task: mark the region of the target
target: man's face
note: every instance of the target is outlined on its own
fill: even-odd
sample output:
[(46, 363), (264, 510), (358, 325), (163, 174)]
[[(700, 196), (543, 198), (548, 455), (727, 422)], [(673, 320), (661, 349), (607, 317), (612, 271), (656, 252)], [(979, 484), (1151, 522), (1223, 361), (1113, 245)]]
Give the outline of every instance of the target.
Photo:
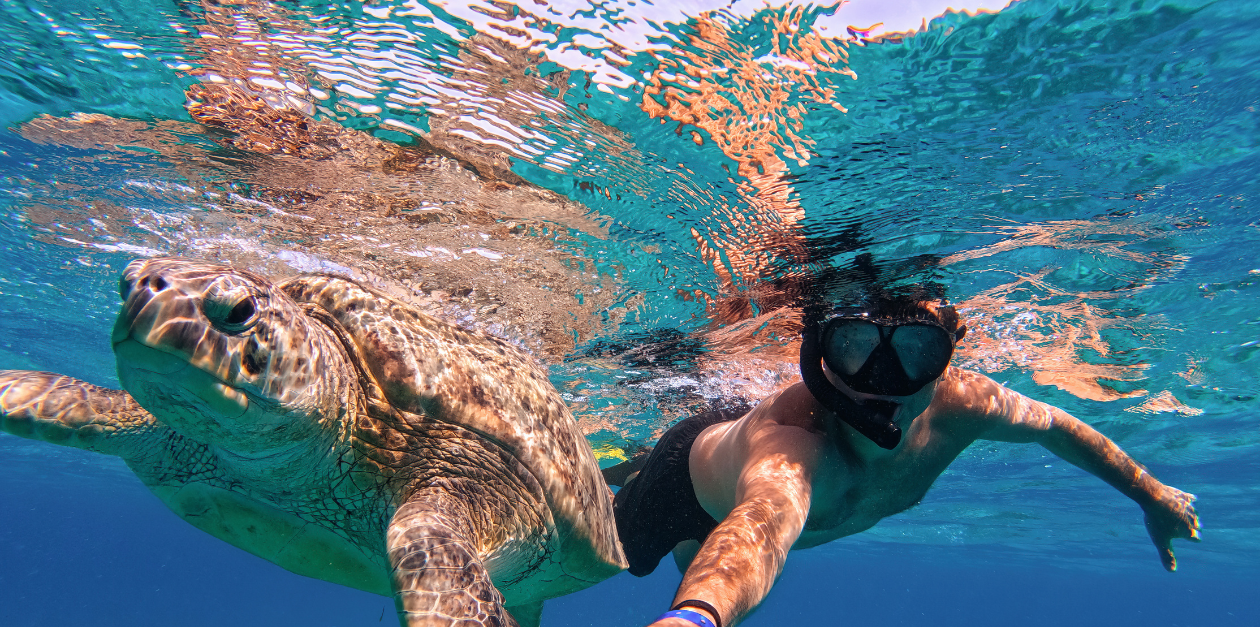
[(838, 309), (824, 319), (819, 328), (819, 349), (826, 364), (849, 388), (866, 394), (884, 396), (911, 396), (945, 372), (962, 329), (951, 330), (925, 307), (916, 312), (872, 312)]
[(867, 400), (878, 400), (894, 402), (900, 406), (893, 418), (896, 423), (904, 429), (908, 427), (911, 421), (925, 411), (931, 403), (941, 379), (944, 375), (933, 380), (912, 394), (901, 396), (874, 395), (855, 391), (848, 386), (823, 363), (823, 369), (824, 373), (833, 386), (859, 404)]

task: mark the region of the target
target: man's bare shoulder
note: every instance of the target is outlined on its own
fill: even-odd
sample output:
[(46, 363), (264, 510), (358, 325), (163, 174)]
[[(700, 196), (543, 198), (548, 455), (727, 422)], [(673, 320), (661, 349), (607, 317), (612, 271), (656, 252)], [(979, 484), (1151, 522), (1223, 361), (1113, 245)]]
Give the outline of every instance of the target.
[(703, 450), (721, 451), (723, 455), (745, 457), (751, 448), (755, 448), (768, 438), (774, 440), (793, 433), (822, 435), (821, 414), (826, 411), (813, 398), (803, 384), (795, 384), (768, 397), (739, 419), (711, 427), (697, 440), (696, 445)]
[(963, 417), (980, 417), (1001, 413), (1003, 406), (1019, 395), (980, 373), (951, 366), (943, 376), (937, 388), (932, 404), (935, 413)]
[[(974, 427), (974, 435), (979, 439), (996, 439), (1004, 441), (1025, 441), (1029, 430), (1044, 431), (1062, 411), (1054, 406), (1035, 400), (1004, 386), (981, 374), (951, 367), (944, 377), (933, 400), (933, 412), (937, 425), (957, 432), (962, 425)], [(965, 433), (971, 433), (972, 429), (961, 429)]]
[(818, 402), (803, 383), (797, 383), (769, 397), (750, 412), (748, 418), (766, 426), (778, 425), (801, 428), (810, 431), (821, 431), (823, 416), (827, 410)]
[[(803, 399), (798, 392), (809, 392), (802, 387), (792, 386), (767, 398), (742, 417), (734, 421), (709, 427), (696, 440), (690, 453), (689, 464), (694, 489), (701, 504), (711, 515), (720, 520), (737, 504), (742, 487), (754, 483), (777, 483), (782, 486), (794, 483), (808, 484), (810, 475), (823, 447), (824, 435), (808, 416), (819, 408), (811, 396)], [(787, 479), (785, 472), (794, 477), (795, 481)]]

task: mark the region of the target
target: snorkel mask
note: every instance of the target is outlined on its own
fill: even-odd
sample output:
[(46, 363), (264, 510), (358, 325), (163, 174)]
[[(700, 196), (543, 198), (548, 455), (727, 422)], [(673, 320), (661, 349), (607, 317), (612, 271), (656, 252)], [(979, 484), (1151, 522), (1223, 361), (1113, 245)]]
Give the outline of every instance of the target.
[(806, 386), (816, 399), (860, 433), (884, 449), (894, 449), (901, 440), (901, 428), (892, 421), (899, 404), (891, 401), (869, 400), (859, 403), (832, 385), (823, 372), (823, 363), (848, 387), (858, 392), (884, 396), (907, 396), (913, 394), (943, 374), (947, 368), (957, 340), (965, 333), (965, 326), (953, 333), (935, 319), (876, 317), (858, 309), (838, 309), (817, 324), (806, 323), (801, 350), (801, 373)]

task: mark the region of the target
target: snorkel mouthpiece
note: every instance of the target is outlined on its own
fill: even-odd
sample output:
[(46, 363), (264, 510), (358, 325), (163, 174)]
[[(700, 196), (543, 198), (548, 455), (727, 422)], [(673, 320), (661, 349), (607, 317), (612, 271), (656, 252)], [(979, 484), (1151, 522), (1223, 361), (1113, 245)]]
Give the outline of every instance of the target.
[(898, 446), (902, 435), (901, 428), (892, 420), (899, 405), (894, 402), (872, 400), (859, 404), (831, 384), (822, 369), (822, 351), (816, 325), (806, 325), (800, 353), (800, 367), (802, 378), (807, 388), (816, 399), (857, 431), (882, 448), (891, 450)]

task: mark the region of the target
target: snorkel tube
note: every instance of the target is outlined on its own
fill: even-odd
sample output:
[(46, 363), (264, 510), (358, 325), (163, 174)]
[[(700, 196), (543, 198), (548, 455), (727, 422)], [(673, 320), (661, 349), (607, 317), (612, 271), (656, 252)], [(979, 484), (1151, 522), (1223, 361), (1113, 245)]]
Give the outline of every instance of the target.
[(834, 386), (827, 378), (822, 368), (822, 353), (817, 324), (805, 324), (800, 355), (800, 369), (803, 381), (810, 392), (818, 401), (861, 434), (882, 448), (890, 450), (896, 448), (902, 437), (902, 430), (893, 420), (898, 404), (893, 402), (872, 400), (859, 404)]

